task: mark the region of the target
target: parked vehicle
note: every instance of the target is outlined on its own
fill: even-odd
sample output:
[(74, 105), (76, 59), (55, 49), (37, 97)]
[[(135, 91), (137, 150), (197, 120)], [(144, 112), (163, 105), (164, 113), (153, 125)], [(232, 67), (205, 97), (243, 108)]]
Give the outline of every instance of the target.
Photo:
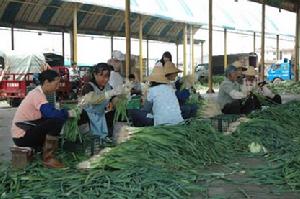
[(44, 56), (41, 54), (30, 54), (15, 52), (10, 52), (6, 53), (0, 52), (1, 69), (0, 72), (0, 100), (7, 100), (10, 105), (14, 107), (18, 106), (19, 104), (33, 85), (34, 74), (39, 73), (42, 69), (42, 68), (46, 63)]
[(57, 72), (60, 76), (60, 80), (59, 87), (56, 92), (56, 98), (59, 100), (68, 100), (73, 98), (77, 95), (72, 93), (72, 86), (70, 80), (69, 71), (67, 67), (63, 66), (52, 66), (51, 68)]
[(208, 81), (208, 64), (198, 64), (195, 68), (195, 76), (197, 77), (195, 77), (197, 81), (201, 81), (199, 82), (203, 83)]
[(267, 75), (267, 80), (275, 83), (278, 82), (286, 80), (290, 80), (294, 78), (294, 74), (292, 69), (292, 65), (290, 61), (287, 60), (289, 59), (284, 59), (284, 61), (280, 63), (281, 62), (275, 63), (273, 63), (268, 70)]

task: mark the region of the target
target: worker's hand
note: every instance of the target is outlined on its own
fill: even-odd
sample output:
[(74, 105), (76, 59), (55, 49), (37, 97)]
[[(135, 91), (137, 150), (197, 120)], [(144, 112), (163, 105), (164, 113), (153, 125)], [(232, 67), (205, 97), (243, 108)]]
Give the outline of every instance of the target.
[(274, 96), (274, 95), (270, 89), (269, 89), (265, 84), (262, 88), (263, 95), (268, 97), (273, 98)]
[(106, 99), (110, 99), (111, 97), (116, 96), (123, 94), (124, 94), (125, 91), (123, 87), (122, 86), (118, 86), (120, 87), (117, 87), (111, 90), (105, 92), (105, 97)]
[(266, 81), (261, 81), (263, 82), (259, 82), (258, 85), (258, 86), (262, 88), (264, 86), (267, 84)]
[(93, 104), (99, 104), (103, 102), (103, 99), (104, 101), (106, 97), (105, 93), (101, 94), (98, 94), (93, 91), (91, 92), (90, 92), (82, 97), (81, 98), (79, 101), (79, 107), (82, 107), (86, 105)]
[(83, 96), (79, 99), (79, 106), (83, 106), (91, 103), (94, 95), (95, 95), (95, 92), (91, 91), (93, 92), (90, 92)]
[(75, 109), (70, 109), (72, 110), (68, 110), (68, 114), (69, 118), (73, 118), (77, 116), (77, 113)]

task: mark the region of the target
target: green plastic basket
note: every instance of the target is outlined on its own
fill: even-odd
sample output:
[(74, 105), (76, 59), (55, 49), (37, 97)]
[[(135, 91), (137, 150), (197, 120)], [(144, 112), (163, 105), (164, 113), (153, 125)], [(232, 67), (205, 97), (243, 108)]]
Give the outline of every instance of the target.
[(127, 106), (127, 109), (140, 109), (141, 107), (141, 97), (139, 96), (134, 96), (136, 97), (132, 97), (130, 101), (129, 99)]

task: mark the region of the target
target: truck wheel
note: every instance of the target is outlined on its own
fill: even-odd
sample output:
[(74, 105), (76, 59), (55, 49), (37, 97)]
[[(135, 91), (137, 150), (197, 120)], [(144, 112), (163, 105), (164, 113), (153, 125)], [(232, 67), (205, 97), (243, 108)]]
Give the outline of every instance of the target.
[(276, 78), (271, 82), (275, 84), (278, 83), (279, 83), (283, 80), (280, 78)]

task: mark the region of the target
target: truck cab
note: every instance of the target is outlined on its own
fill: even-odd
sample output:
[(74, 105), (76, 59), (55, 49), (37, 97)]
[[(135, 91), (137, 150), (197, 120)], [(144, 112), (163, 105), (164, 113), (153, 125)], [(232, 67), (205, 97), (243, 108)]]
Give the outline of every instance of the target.
[(294, 76), (291, 64), (286, 58), (283, 62), (279, 63), (273, 63), (268, 70), (267, 75), (267, 80), (271, 82), (278, 82), (286, 80), (291, 80)]

